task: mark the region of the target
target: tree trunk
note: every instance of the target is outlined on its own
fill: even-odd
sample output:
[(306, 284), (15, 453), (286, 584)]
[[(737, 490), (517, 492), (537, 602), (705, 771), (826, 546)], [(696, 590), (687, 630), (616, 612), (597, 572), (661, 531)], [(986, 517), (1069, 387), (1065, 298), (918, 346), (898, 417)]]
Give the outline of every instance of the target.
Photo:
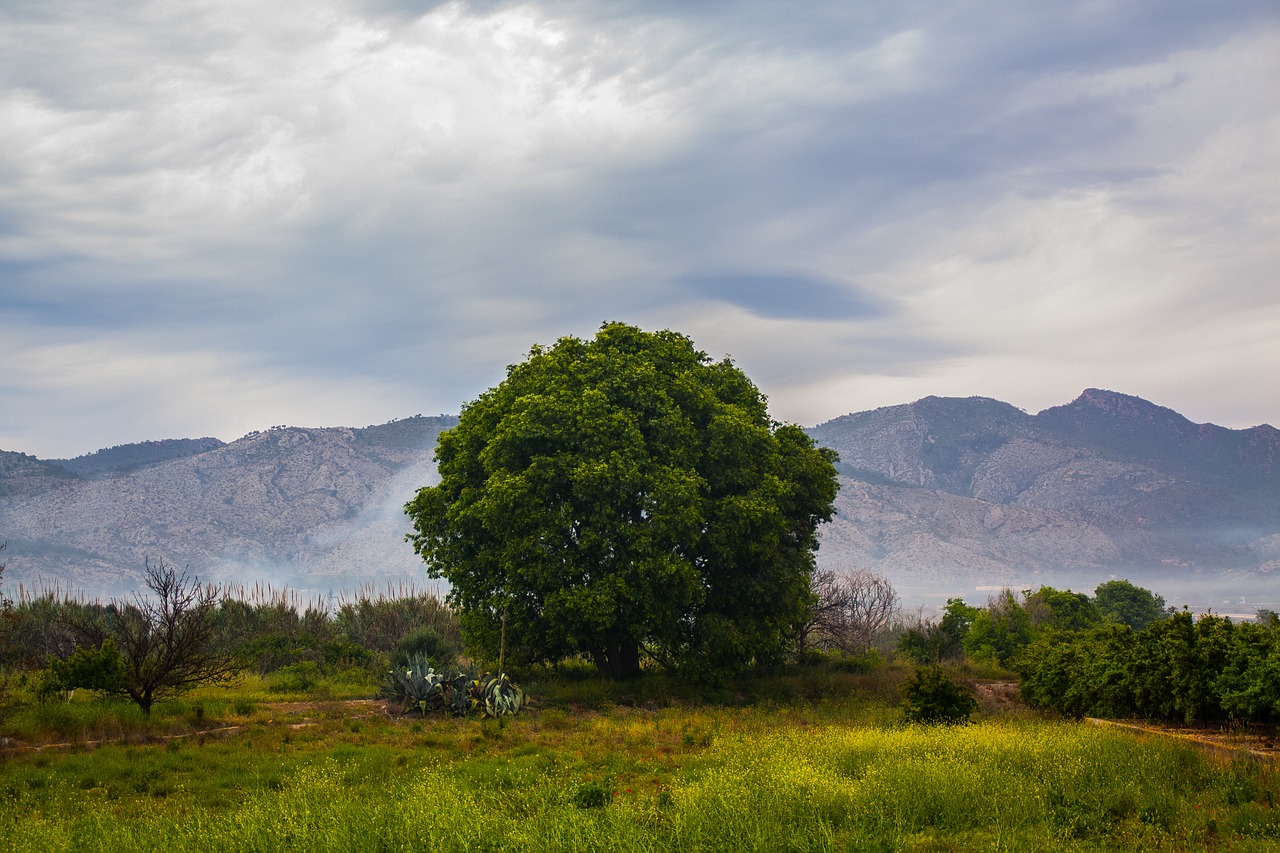
[(614, 679), (634, 678), (640, 674), (639, 651), (638, 642), (631, 640), (621, 642), (611, 643), (604, 647), (591, 650), (591, 654), (599, 672), (602, 676)]

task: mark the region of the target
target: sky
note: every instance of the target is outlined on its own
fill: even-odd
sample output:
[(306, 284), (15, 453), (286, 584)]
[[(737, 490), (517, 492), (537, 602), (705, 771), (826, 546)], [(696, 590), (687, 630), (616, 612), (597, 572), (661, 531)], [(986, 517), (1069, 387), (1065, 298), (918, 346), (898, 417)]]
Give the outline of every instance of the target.
[(929, 395), (994, 397), (1034, 412), (1098, 387), (1138, 395), (1199, 421), (1239, 428), (1280, 421), (1280, 7), (1272, 0), (1063, 0), (1054, 3), (882, 0), (792, 3), (565, 0), (526, 3), (311, 0), (307, 5), (188, 0), (9, 0), (0, 7), (0, 449), (60, 459), (131, 441), (212, 435), (226, 440), (275, 425), (362, 426), (417, 414), (456, 413), (538, 345), (593, 334), (606, 320), (681, 331), (715, 359), (730, 356), (768, 396), (773, 417), (805, 425)]

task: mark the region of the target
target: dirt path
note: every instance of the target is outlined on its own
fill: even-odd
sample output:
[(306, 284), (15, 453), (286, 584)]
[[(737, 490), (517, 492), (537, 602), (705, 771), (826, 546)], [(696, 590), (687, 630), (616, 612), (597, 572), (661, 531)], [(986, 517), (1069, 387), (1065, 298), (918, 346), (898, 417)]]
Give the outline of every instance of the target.
[(1275, 729), (1261, 727), (1243, 728), (1238, 731), (1226, 731), (1203, 728), (1109, 720), (1094, 718), (1084, 718), (1091, 724), (1120, 728), (1132, 731), (1177, 739), (1190, 743), (1207, 752), (1227, 758), (1247, 757), (1270, 762), (1280, 761), (1280, 748), (1277, 744)]

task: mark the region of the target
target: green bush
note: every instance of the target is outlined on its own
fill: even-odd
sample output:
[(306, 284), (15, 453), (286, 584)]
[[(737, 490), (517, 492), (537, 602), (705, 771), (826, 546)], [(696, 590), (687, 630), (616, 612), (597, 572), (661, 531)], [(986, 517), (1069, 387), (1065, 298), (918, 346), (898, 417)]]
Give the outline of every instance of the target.
[(415, 658), (422, 657), (436, 662), (442, 667), (454, 664), (458, 651), (457, 647), (448, 640), (433, 625), (422, 625), (407, 634), (396, 644), (392, 657), (392, 665), (398, 668), (406, 665)]
[(575, 789), (571, 798), (574, 805), (581, 809), (601, 808), (609, 805), (612, 799), (612, 793), (610, 789), (598, 783), (593, 782), (582, 785)]
[(927, 723), (940, 723), (950, 725), (967, 723), (977, 707), (977, 701), (970, 690), (948, 678), (938, 665), (920, 668), (903, 686), (904, 705), (903, 709), (905, 718), (910, 722)]
[(313, 661), (303, 661), (280, 668), (268, 677), (268, 691), (275, 693), (288, 693), (307, 692), (312, 690), (319, 684), (321, 675), (319, 665)]

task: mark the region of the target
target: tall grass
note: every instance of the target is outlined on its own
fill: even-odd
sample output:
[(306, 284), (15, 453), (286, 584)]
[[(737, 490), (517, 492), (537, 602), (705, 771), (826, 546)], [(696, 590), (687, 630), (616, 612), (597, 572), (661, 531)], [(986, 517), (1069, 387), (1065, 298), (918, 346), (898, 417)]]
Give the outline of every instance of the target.
[(387, 750), (341, 750), (248, 793), (241, 803), (221, 809), (171, 804), (172, 797), (145, 799), (126, 809), (97, 807), (104, 793), (64, 782), (40, 795), (41, 808), (25, 808), (15, 794), (0, 812), (0, 845), (12, 850), (325, 851), (372, 850), (472, 851), (477, 850), (651, 851), (774, 850), (1142, 850), (1157, 849), (1274, 850), (1280, 842), (1280, 783), (1274, 770), (1246, 764), (1220, 765), (1184, 746), (1076, 724), (1038, 721), (991, 722), (960, 728), (769, 727), (744, 719), (742, 711), (724, 711), (710, 746), (690, 750), (674, 774), (663, 775), (651, 723), (640, 716), (599, 717), (584, 735), (598, 750), (630, 753), (630, 772), (609, 778), (590, 773), (572, 749), (523, 746), (488, 759), (394, 758)]

